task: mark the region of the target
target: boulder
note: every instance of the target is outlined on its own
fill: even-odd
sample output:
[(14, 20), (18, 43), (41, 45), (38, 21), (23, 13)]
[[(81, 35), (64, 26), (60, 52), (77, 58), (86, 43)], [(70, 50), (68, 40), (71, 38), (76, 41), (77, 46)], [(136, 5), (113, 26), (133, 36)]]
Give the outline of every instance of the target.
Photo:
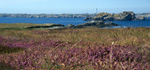
[(90, 21), (94, 19), (91, 17), (87, 17), (83, 20), (86, 21)]
[(75, 25), (71, 24), (69, 24), (65, 27), (70, 28), (75, 28)]
[(111, 16), (107, 16), (109, 17), (104, 17), (104, 20), (107, 21), (113, 21), (115, 19)]

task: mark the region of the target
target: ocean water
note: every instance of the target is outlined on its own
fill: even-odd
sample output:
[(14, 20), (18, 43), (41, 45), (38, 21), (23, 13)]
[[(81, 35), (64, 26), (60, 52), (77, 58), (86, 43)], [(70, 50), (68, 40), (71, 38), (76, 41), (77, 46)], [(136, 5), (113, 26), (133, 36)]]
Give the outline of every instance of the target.
[(150, 20), (146, 20), (144, 21), (111, 21), (113, 22), (119, 25), (120, 26), (108, 27), (109, 28), (121, 28), (134, 27), (134, 28), (139, 27), (150, 27)]
[[(83, 21), (84, 18), (11, 18), (3, 17), (5, 18), (0, 18), (0, 23), (11, 23), (9, 24), (16, 23), (31, 23), (40, 24), (53, 23), (66, 25), (71, 24), (76, 25), (81, 24), (86, 22), (88, 21)], [(108, 28), (119, 28), (134, 27), (150, 27), (150, 20), (145, 20), (147, 21), (110, 21), (113, 22), (119, 25), (120, 26), (110, 27), (105, 27)]]
[(82, 20), (85, 18), (14, 18), (2, 17), (4, 18), (0, 18), (0, 23), (28, 23), (41, 24), (51, 23), (60, 24), (66, 25), (71, 24), (77, 25), (80, 24), (87, 22)]

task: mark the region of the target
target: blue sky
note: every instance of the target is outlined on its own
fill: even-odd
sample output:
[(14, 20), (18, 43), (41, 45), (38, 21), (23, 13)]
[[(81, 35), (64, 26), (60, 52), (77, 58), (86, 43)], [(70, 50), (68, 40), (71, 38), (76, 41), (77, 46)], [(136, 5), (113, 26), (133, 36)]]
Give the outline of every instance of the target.
[(38, 14), (42, 13), (53, 14), (70, 13), (95, 13), (96, 7), (98, 10), (98, 12), (104, 12), (115, 13), (119, 13), (123, 11), (134, 11), (136, 13), (150, 13), (150, 0), (0, 0), (0, 13), (19, 13)]

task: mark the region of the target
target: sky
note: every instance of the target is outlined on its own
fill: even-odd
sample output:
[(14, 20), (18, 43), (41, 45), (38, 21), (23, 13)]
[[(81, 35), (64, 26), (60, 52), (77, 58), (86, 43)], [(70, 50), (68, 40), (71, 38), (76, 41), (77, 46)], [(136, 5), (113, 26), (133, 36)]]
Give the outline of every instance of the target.
[(150, 13), (150, 0), (0, 0), (0, 13), (18, 13), (35, 14), (44, 14), (42, 13), (49, 14), (60, 14), (65, 13), (70, 14), (74, 14), (91, 13), (96, 13), (96, 7), (98, 11), (98, 13), (101, 12), (115, 13), (119, 13), (125, 11), (132, 11), (136, 13)]

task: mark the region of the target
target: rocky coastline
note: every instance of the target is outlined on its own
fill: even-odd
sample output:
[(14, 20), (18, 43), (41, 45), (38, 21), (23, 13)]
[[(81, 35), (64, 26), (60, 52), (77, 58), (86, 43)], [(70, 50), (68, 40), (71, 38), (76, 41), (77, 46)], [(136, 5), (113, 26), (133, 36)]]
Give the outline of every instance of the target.
[(125, 12), (117, 14), (103, 13), (105, 12), (97, 14), (95, 17), (88, 17), (83, 20), (85, 21), (89, 21), (93, 20), (100, 21), (98, 20), (105, 21), (132, 21), (145, 20), (149, 20), (147, 19), (143, 16), (135, 16), (137, 15), (133, 12), (127, 11), (123, 11)]
[(44, 28), (49, 29), (56, 29), (69, 28), (83, 28), (92, 27), (101, 28), (106, 27), (117, 26), (119, 25), (112, 22), (96, 21), (89, 21), (91, 22), (87, 22), (82, 24), (75, 25), (71, 24), (65, 25), (67, 26), (60, 24), (55, 24), (49, 25), (45, 25), (39, 26), (41, 25), (36, 26), (32, 26), (26, 27), (28, 29), (38, 28), (42, 28), (46, 29)]
[(101, 28), (104, 27), (117, 26), (119, 25), (112, 22), (108, 22), (100, 21), (91, 21), (89, 22), (88, 22), (81, 24), (75, 26), (75, 25), (70, 24), (65, 27), (68, 28), (80, 28), (93, 27)]

